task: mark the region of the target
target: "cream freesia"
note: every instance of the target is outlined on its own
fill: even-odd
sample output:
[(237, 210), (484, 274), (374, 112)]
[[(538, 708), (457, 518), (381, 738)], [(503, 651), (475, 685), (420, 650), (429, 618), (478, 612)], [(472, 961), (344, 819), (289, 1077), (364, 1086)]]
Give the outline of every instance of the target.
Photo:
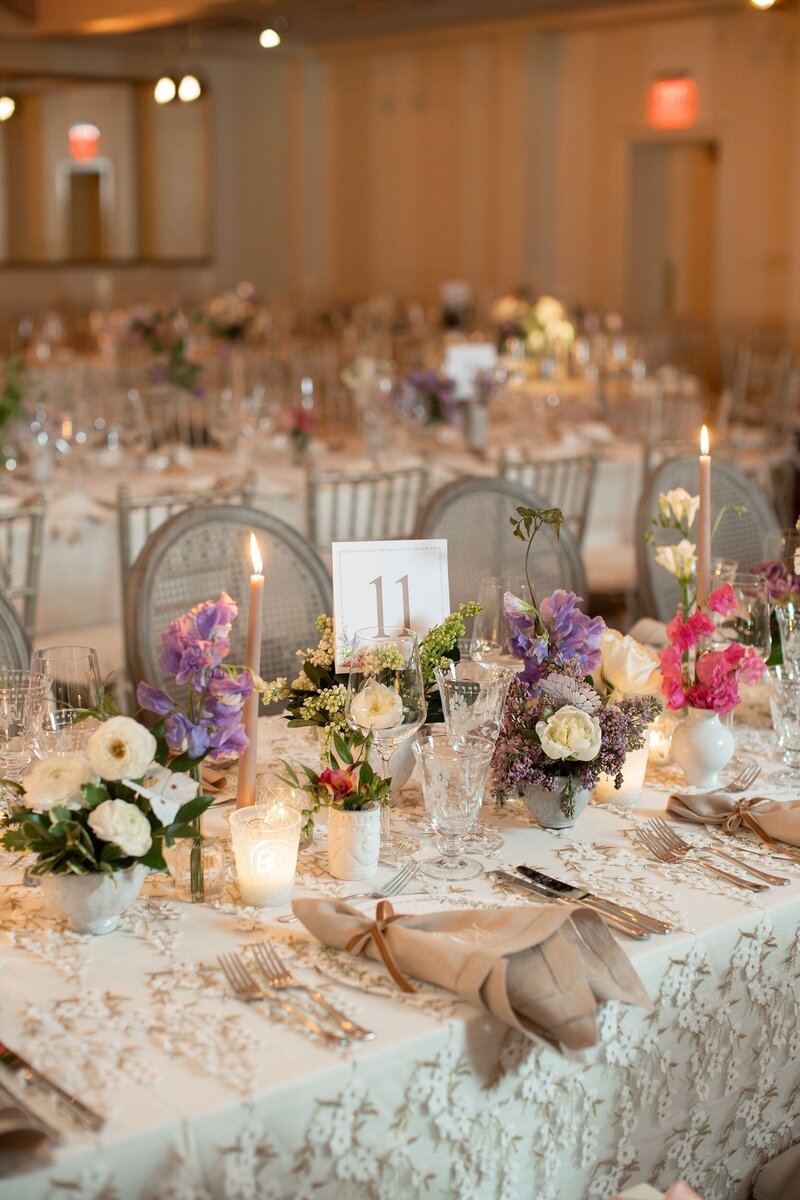
[(656, 552), (655, 561), (662, 567), (675, 576), (682, 582), (689, 582), (694, 578), (696, 571), (696, 545), (683, 538), (676, 546), (659, 546)]
[(104, 801), (93, 809), (88, 819), (89, 826), (99, 839), (113, 844), (119, 847), (125, 855), (138, 858), (146, 854), (152, 846), (152, 836), (150, 824), (146, 817), (136, 805), (123, 800), (115, 799)]
[(83, 784), (98, 783), (98, 778), (89, 761), (82, 753), (53, 756), (35, 763), (22, 781), (26, 806), (35, 812), (49, 812), (54, 806), (60, 806), (76, 812), (84, 805), (82, 790)]
[(571, 705), (566, 705), (544, 720), (537, 722), (535, 729), (544, 752), (552, 760), (567, 760), (587, 762), (593, 760), (601, 749), (601, 731), (599, 719)]
[(668, 517), (672, 516), (678, 524), (690, 529), (695, 519), (699, 506), (699, 496), (693, 496), (681, 486), (659, 495), (659, 509), (662, 516)]
[(397, 692), (373, 679), (369, 679), (361, 690), (352, 698), (350, 711), (353, 722), (364, 730), (377, 730), (395, 727), (402, 723), (403, 709), (402, 699)]
[(616, 692), (629, 695), (658, 695), (661, 684), (661, 675), (658, 654), (628, 635), (622, 635), (618, 630), (606, 629), (601, 639), (601, 674), (606, 683)]
[(191, 800), (199, 793), (199, 783), (186, 773), (174, 772), (154, 762), (149, 765), (140, 786), (132, 781), (124, 781), (134, 790), (145, 796), (150, 802), (153, 813), (163, 825), (168, 825), (174, 820), (180, 808)]
[(144, 775), (154, 758), (157, 747), (156, 739), (150, 731), (130, 717), (116, 716), (101, 724), (88, 740), (86, 753), (93, 768), (103, 780), (118, 781), (126, 778), (139, 779)]

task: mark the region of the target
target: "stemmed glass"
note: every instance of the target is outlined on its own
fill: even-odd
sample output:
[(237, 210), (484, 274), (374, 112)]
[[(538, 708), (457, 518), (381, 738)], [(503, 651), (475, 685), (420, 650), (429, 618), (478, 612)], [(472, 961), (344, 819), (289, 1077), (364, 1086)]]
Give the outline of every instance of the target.
[(516, 661), (508, 650), (507, 643), (511, 632), (504, 610), (504, 596), (507, 591), (525, 600), (529, 599), (529, 588), (524, 576), (508, 575), (488, 577), (481, 580), (478, 597), (481, 611), (474, 619), (472, 638), (472, 657), (478, 661), (504, 662), (509, 663)]
[[(736, 609), (722, 618), (715, 618), (714, 643), (724, 645), (736, 643), (753, 649), (766, 663), (771, 653), (770, 604), (768, 581), (762, 576), (738, 572), (730, 582), (736, 599)], [(737, 751), (730, 763), (731, 770), (738, 770), (753, 760)], [(733, 712), (729, 722), (733, 724)]]
[(25, 768), (33, 758), (35, 741), (38, 735), (44, 706), (51, 682), (46, 675), (38, 672), (4, 668), (0, 668), (0, 772), (4, 778), (18, 782)]
[[(389, 761), (393, 753), (423, 725), (427, 712), (417, 636), (413, 631), (400, 627), (371, 627), (357, 630), (353, 639), (345, 711), (346, 719), (352, 728), (373, 736), (373, 741), (380, 757), (382, 778), (386, 779), (389, 773)], [(412, 854), (419, 846), (418, 842), (398, 833), (393, 829), (390, 809), (387, 805), (382, 812), (381, 854), (388, 858)]]
[(774, 728), (782, 754), (783, 761), (788, 769), (776, 777), (772, 782), (796, 785), (800, 779), (800, 678), (794, 670), (785, 665), (771, 668), (767, 675), (767, 680), (771, 714)]
[(456, 748), (446, 738), (429, 736), (414, 742), (414, 752), (422, 772), (424, 804), (435, 833), (441, 857), (421, 864), (421, 871), (436, 880), (462, 880), (472, 878), (482, 873), (483, 867), (477, 860), (464, 857), (464, 834), (474, 822), (479, 810), (494, 744), (485, 737), (466, 736)]
[(75, 646), (59, 646), (40, 649), (31, 654), (31, 671), (47, 676), (51, 680), (43, 708), (43, 717), (36, 741), (36, 753), (41, 757), (50, 754), (65, 754), (84, 749), (89, 737), (98, 724), (96, 718), (86, 716), (86, 710), (96, 707), (100, 701), (100, 676), (96, 652), (91, 647)]
[[(494, 746), (499, 735), (505, 702), (509, 687), (516, 674), (515, 669), (495, 663), (459, 661), (435, 669), (449, 741), (457, 749), (476, 737), (487, 739)], [(477, 823), (465, 836), (468, 849), (484, 853), (494, 851), (502, 847), (504, 839)]]

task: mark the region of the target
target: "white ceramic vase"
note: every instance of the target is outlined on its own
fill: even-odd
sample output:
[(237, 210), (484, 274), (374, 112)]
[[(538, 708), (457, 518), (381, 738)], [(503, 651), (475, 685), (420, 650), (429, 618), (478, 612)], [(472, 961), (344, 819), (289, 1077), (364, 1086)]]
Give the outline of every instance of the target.
[(327, 844), (328, 866), (331, 875), (341, 880), (359, 880), (371, 878), (377, 871), (380, 846), (380, 807), (376, 807), (357, 811), (346, 811), (333, 807), (327, 808)]
[(589, 801), (589, 792), (585, 788), (575, 792), (573, 799), (574, 812), (571, 817), (565, 814), (561, 804), (564, 788), (563, 784), (556, 790), (551, 791), (541, 787), (530, 786), (522, 793), (522, 799), (531, 817), (543, 828), (561, 829), (571, 827), (587, 806)]
[(641, 798), (649, 755), (649, 744), (642, 748), (628, 753), (622, 768), (622, 784), (618, 790), (615, 786), (615, 777), (602, 773), (593, 791), (593, 799), (598, 803), (606, 803), (629, 808), (634, 808)]
[(683, 771), (687, 784), (702, 789), (712, 789), (719, 785), (719, 771), (726, 766), (734, 754), (735, 746), (735, 736), (720, 719), (719, 715), (712, 710), (689, 708), (688, 716), (674, 731), (671, 744), (672, 758)]
[(83, 875), (48, 874), (41, 877), (41, 888), (49, 903), (67, 918), (70, 928), (76, 933), (98, 935), (112, 932), (118, 925), (120, 915), (138, 896), (148, 871), (147, 867), (137, 863), (123, 871), (117, 871), (110, 875), (98, 873)]

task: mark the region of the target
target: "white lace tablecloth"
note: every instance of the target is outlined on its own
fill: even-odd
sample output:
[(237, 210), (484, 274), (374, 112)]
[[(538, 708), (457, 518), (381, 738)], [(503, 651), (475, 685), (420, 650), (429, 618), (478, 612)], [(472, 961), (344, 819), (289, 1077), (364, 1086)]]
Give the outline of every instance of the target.
[[(507, 1031), (438, 990), (403, 997), (375, 965), (316, 947), (300, 926), (275, 924), (276, 912), (238, 907), (233, 878), (224, 902), (199, 907), (179, 903), (166, 876), (153, 876), (114, 934), (94, 939), (70, 934), (6, 855), (0, 870), (0, 1035), (13, 1047), (109, 1117), (99, 1136), (71, 1130), (51, 1167), (0, 1182), (1, 1200), (307, 1200), (432, 1197), (602, 1200), (632, 1180), (664, 1185), (682, 1175), (708, 1200), (734, 1200), (753, 1168), (800, 1138), (800, 868), (765, 856), (766, 869), (793, 877), (791, 884), (755, 896), (686, 866), (663, 867), (649, 863), (630, 837), (638, 821), (662, 810), (677, 772), (660, 767), (636, 812), (590, 806), (572, 829), (557, 834), (535, 828), (517, 805), (483, 814), (505, 837), (505, 848), (485, 867), (526, 862), (676, 922), (677, 932), (641, 943), (621, 939), (656, 1004), (650, 1013), (612, 1003), (602, 1009), (602, 1042), (572, 1061)], [(377, 1034), (375, 1040), (341, 1052), (323, 1047), (264, 1005), (244, 1006), (229, 995), (216, 965), (217, 953), (242, 949), (265, 935), (282, 939), (295, 970)], [(528, 903), (483, 879), (396, 901), (396, 911)], [(264, 768), (285, 756), (296, 762), (314, 759), (310, 739), (274, 718), (262, 721), (259, 757)], [(364, 888), (335, 882), (325, 873), (324, 832), (318, 831), (314, 847), (301, 855), (296, 893), (344, 894)], [(758, 790), (778, 795), (772, 734), (747, 726), (739, 743), (766, 765)], [(420, 819), (419, 792), (413, 780), (400, 799), (409, 828)], [(223, 828), (225, 814), (216, 811), (209, 824)], [(688, 835), (702, 842), (709, 834), (696, 827)], [(422, 856), (434, 853), (424, 833)], [(376, 884), (392, 872), (381, 865)]]

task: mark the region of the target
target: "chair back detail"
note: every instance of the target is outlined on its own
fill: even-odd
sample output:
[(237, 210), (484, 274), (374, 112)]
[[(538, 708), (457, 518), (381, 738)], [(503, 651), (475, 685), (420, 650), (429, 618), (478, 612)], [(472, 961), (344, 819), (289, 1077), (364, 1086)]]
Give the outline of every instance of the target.
[(500, 477), (516, 482), (546, 499), (548, 505), (560, 508), (578, 545), (582, 546), (598, 466), (601, 456), (599, 451), (591, 451), (570, 457), (548, 458), (538, 458), (514, 455), (507, 449), (503, 449), (500, 462)]
[(45, 501), (43, 496), (38, 496), (22, 506), (0, 513), (0, 589), (6, 601), (12, 604), (20, 618), (28, 640), (33, 638), (36, 618), (42, 549), (44, 532)]
[(0, 593), (0, 665), (7, 668), (24, 670), (30, 668), (31, 652), (30, 643), (24, 627), (13, 606), (4, 595)]
[[(549, 508), (545, 499), (521, 485), (502, 479), (466, 477), (446, 485), (434, 493), (418, 515), (414, 536), (421, 539), (447, 538), (451, 608), (468, 601), (478, 599), (482, 580), (488, 577), (523, 576), (524, 544), (515, 537), (510, 523), (518, 506)], [(537, 597), (543, 597), (558, 588), (571, 590), (587, 600), (586, 577), (578, 545), (568, 526), (563, 526), (559, 540), (551, 526), (544, 525), (536, 537), (529, 561), (529, 569)]]
[(427, 466), (413, 465), (382, 470), (335, 473), (310, 469), (307, 476), (307, 503), (309, 538), (320, 552), (328, 552), (332, 541), (378, 540), (410, 537), (416, 514), (427, 492), (429, 473)]
[[(712, 556), (735, 559), (741, 572), (746, 572), (765, 558), (770, 535), (780, 534), (781, 525), (763, 493), (733, 465), (715, 458), (711, 474), (712, 524), (725, 505), (745, 507), (747, 511), (738, 517), (731, 507), (722, 517), (711, 547)], [(697, 455), (666, 460), (646, 478), (638, 507), (636, 527), (636, 543), (641, 615), (650, 616), (662, 621), (670, 621), (680, 603), (680, 588), (675, 578), (655, 562), (655, 550), (644, 542), (652, 518), (659, 513), (659, 495), (681, 486), (694, 496), (699, 493), (699, 463)], [(663, 530), (658, 535), (659, 544), (669, 545), (680, 541), (680, 534), (676, 531)], [(696, 541), (696, 527), (691, 537)]]
[(242, 505), (199, 505), (174, 515), (153, 534), (136, 561), (130, 576), (126, 622), (126, 641), (129, 675), (133, 685), (143, 679), (174, 692), (174, 683), (159, 665), (162, 630), (181, 614), (224, 590), (239, 604), (240, 614), (232, 629), (230, 662), (244, 663), (250, 573), (249, 534), (254, 531), (264, 557), (266, 575), (261, 666), (262, 677), (269, 679), (280, 676), (295, 678), (301, 665), (294, 650), (317, 644), (318, 636), (315, 625), (318, 614), (331, 611), (331, 579), (323, 563), (301, 535), (275, 517)]

